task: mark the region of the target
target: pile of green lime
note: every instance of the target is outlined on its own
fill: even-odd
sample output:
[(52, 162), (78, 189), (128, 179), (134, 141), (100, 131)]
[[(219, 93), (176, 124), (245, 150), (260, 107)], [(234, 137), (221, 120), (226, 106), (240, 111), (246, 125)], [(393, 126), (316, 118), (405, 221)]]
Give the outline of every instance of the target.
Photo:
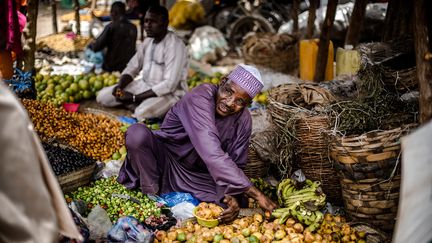
[(189, 78), (187, 82), (189, 89), (191, 89), (203, 83), (207, 83), (218, 84), (220, 81), (221, 76), (222, 78), (222, 73), (218, 72), (217, 72), (212, 76), (208, 76), (203, 74), (197, 73), (196, 73)]
[(109, 177), (111, 178), (101, 179), (96, 181), (85, 187), (80, 187), (74, 192), (65, 196), (66, 201), (70, 202), (73, 200), (83, 200), (87, 205), (88, 211), (97, 205), (100, 205), (107, 213), (112, 222), (114, 222), (120, 217), (129, 215), (143, 221), (148, 217), (152, 215), (158, 217), (161, 215), (161, 210), (157, 203), (138, 190), (128, 190), (122, 185), (118, 183), (114, 177)]
[(73, 76), (65, 74), (61, 75), (47, 75), (37, 74), (35, 77), (35, 86), (37, 90), (37, 99), (43, 101), (48, 101), (58, 106), (64, 103), (76, 103), (82, 100), (93, 99), (98, 91), (105, 87), (117, 84), (118, 78), (116, 75), (108, 73), (99, 74), (89, 73), (89, 74)]

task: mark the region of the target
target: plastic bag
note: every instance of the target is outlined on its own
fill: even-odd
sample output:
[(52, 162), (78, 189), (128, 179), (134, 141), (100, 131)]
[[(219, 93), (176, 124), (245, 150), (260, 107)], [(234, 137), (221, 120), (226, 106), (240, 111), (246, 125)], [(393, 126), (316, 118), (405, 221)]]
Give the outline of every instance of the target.
[(199, 61), (210, 62), (215, 62), (219, 56), (225, 56), (229, 48), (228, 44), (223, 35), (219, 30), (213, 27), (209, 26), (204, 26), (196, 29), (190, 39), (189, 44), (189, 52), (192, 58)]
[(90, 236), (90, 232), (87, 225), (79, 213), (77, 213), (73, 210), (69, 208), (73, 219), (75, 224), (77, 227), (82, 237), (82, 239), (80, 240), (73, 240), (69, 238), (64, 236), (60, 237), (59, 241), (57, 242), (62, 243), (82, 242), (88, 242)]
[(118, 219), (115, 225), (111, 229), (108, 233), (108, 242), (133, 242), (148, 243), (152, 242), (153, 238), (153, 233), (142, 225), (137, 219), (131, 216), (126, 216)]
[(193, 214), (193, 210), (196, 206), (193, 204), (189, 202), (182, 202), (172, 207), (171, 209), (173, 216), (174, 217), (178, 220), (183, 220), (194, 217)]
[(13, 75), (12, 79), (8, 80), (4, 80), (6, 84), (8, 84), (9, 87), (19, 98), (36, 99), (36, 94), (37, 92), (35, 86), (35, 82), (32, 76), (32, 72), (25, 72), (18, 69), (15, 69), (14, 75)]
[(162, 198), (167, 206), (170, 207), (172, 207), (180, 203), (185, 202), (189, 202), (196, 206), (197, 205), (199, 204), (199, 200), (194, 197), (189, 193), (179, 192), (171, 192), (169, 193), (160, 195), (160, 198)]
[(97, 206), (93, 208), (87, 218), (88, 223), (90, 232), (90, 239), (93, 240), (105, 240), (108, 232), (109, 232), (113, 225), (112, 224), (107, 212), (98, 205)]

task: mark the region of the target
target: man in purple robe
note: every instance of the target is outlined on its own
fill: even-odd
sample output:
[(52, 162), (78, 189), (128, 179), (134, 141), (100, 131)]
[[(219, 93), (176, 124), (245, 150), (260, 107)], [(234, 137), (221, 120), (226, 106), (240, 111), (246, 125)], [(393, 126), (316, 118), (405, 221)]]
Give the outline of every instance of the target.
[(263, 209), (270, 212), (276, 207), (275, 203), (254, 187), (242, 170), (246, 166), (252, 122), (250, 114), (247, 108), (253, 98), (263, 87), (259, 71), (251, 66), (240, 64), (226, 77), (222, 78), (220, 85), (204, 84), (197, 87), (187, 94), (173, 106), (166, 116), (159, 131), (152, 131), (142, 124), (135, 124), (126, 131), (126, 144), (128, 155), (121, 169), (117, 180), (128, 188), (140, 188), (143, 193), (157, 194), (175, 191), (182, 192), (188, 192), (203, 201), (218, 203), (225, 203), (227, 207), (220, 217), (221, 221), (230, 221), (236, 218), (240, 209), (236, 197), (243, 194), (255, 199)]

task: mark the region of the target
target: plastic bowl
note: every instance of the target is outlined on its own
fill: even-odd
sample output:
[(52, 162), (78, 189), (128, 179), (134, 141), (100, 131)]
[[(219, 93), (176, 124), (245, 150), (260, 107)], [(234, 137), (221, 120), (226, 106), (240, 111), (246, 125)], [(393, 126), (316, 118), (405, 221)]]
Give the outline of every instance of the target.
[(195, 207), (193, 210), (193, 214), (196, 218), (198, 223), (199, 224), (208, 228), (211, 228), (217, 226), (219, 223), (220, 222), (216, 219), (205, 219), (201, 218), (196, 215), (196, 211), (198, 208), (199, 207)]

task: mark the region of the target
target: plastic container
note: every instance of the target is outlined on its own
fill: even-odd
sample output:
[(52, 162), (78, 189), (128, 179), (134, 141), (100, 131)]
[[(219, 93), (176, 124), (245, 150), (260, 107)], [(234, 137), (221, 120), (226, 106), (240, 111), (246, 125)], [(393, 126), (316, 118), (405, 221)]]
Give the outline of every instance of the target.
[(211, 228), (216, 226), (220, 223), (219, 222), (217, 219), (213, 219), (209, 220), (210, 219), (205, 219), (201, 218), (196, 215), (196, 211), (198, 208), (199, 207), (195, 207), (193, 210), (193, 214), (196, 218), (198, 223), (199, 224), (208, 228)]
[(78, 103), (64, 103), (63, 106), (64, 109), (69, 112), (77, 112), (79, 108), (80, 104)]
[(360, 55), (358, 51), (356, 50), (337, 48), (336, 57), (336, 74), (337, 76), (344, 75), (355, 75), (359, 69), (360, 67)]
[[(299, 66), (300, 74), (300, 79), (307, 81), (313, 81), (315, 74), (316, 63), (318, 52), (319, 43), (319, 39), (313, 39), (311, 40), (301, 40), (299, 45), (300, 53), (299, 57), (300, 63), (300, 68)], [(333, 79), (334, 75), (334, 69), (333, 65), (334, 59), (334, 52), (333, 43), (330, 41), (329, 43), (328, 56), (325, 77), (325, 81)]]

